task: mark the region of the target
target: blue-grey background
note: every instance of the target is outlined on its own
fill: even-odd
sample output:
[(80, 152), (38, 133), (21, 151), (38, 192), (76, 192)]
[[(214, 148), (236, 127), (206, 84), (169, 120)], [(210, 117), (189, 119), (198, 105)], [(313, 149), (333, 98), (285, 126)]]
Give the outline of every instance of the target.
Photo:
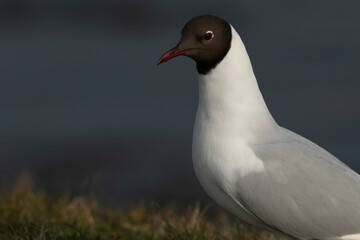
[(105, 204), (128, 204), (148, 200), (164, 201), (177, 200), (193, 202), (198, 199), (209, 200), (197, 181), (192, 167), (191, 154), (192, 129), (197, 105), (197, 81), (194, 63), (183, 56), (159, 66), (155, 63), (163, 53), (178, 42), (182, 26), (191, 18), (199, 14), (208, 13), (226, 18), (238, 31), (247, 47), (262, 92), (270, 110), (278, 123), (318, 143), (360, 173), (360, 35), (360, 2), (355, 0), (253, 1), (201, 1), (183, 0), (179, 2), (166, 1), (98, 0), (38, 0), (1, 0), (0, 5), (0, 176), (2, 188), (11, 185), (22, 171), (31, 171), (37, 185), (51, 191), (70, 191), (74, 193), (94, 192)]

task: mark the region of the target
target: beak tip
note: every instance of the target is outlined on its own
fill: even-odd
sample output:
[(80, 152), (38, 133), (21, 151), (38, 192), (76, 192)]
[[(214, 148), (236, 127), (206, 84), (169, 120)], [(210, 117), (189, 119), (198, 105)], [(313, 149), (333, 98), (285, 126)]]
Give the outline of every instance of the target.
[(162, 64), (168, 61), (169, 60), (171, 59), (167, 58), (169, 57), (164, 54), (161, 58), (160, 56), (160, 58), (157, 62), (157, 66), (158, 65)]

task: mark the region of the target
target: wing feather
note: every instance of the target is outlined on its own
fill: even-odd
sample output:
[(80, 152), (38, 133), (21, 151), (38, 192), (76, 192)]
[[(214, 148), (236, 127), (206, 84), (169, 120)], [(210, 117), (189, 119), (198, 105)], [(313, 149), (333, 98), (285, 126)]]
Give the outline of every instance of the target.
[(314, 143), (286, 129), (282, 129), (281, 138), (273, 141), (251, 146), (256, 156), (264, 162), (265, 172), (255, 172), (243, 177), (239, 177), (237, 189), (234, 197), (240, 200), (248, 210), (255, 214), (261, 220), (272, 227), (290, 235), (300, 238), (313, 239), (325, 239), (360, 233), (360, 176), (335, 157)]

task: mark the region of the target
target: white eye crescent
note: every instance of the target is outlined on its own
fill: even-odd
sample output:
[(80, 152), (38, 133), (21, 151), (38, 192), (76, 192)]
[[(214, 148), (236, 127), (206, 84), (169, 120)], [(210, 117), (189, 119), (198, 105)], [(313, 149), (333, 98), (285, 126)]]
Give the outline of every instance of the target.
[(211, 40), (214, 36), (213, 32), (211, 31), (206, 31), (204, 35), (204, 39), (207, 40)]

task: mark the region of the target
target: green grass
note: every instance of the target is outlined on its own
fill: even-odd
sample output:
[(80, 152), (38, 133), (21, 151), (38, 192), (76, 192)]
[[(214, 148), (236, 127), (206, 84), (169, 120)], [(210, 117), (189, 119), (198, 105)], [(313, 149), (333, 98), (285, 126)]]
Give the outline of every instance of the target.
[(29, 175), (24, 175), (10, 192), (0, 194), (0, 240), (15, 239), (105, 239), (144, 240), (151, 239), (206, 240), (234, 239), (241, 240), (249, 240), (253, 239), (266, 240), (274, 239), (272, 235), (230, 220), (224, 212), (219, 210), (215, 207), (209, 205), (202, 208), (197, 204), (190, 206), (184, 206), (180, 204), (172, 204), (162, 207), (152, 203), (146, 204), (138, 204), (125, 211), (118, 209), (108, 209), (100, 207), (94, 198), (78, 196), (71, 198), (65, 196), (55, 197), (33, 187)]

